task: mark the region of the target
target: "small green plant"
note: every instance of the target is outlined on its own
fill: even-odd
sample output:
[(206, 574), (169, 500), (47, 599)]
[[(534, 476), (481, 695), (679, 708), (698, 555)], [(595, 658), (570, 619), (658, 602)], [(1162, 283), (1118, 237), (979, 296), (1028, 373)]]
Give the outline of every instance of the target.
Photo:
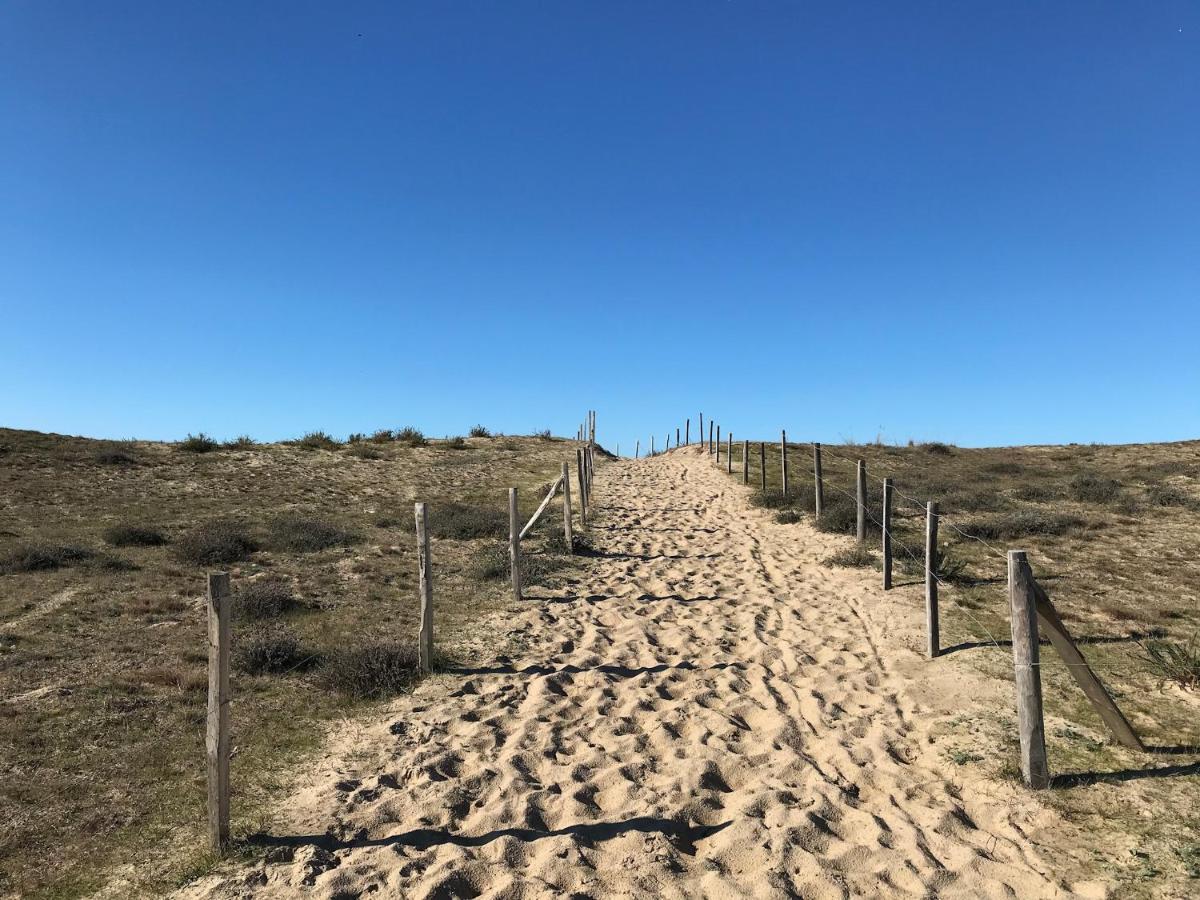
[(109, 527), (103, 533), (103, 540), (110, 545), (120, 547), (139, 546), (143, 547), (158, 546), (168, 543), (167, 537), (158, 529), (145, 526), (130, 525), (126, 524)]
[(490, 431), (484, 426), (480, 424), (475, 424), (469, 431), (469, 436), (473, 438), (487, 438), (492, 436)]
[(351, 444), (344, 453), (348, 456), (366, 460), (378, 460), (384, 458), (384, 455), (378, 450), (368, 444), (355, 442)]
[(1072, 497), (1080, 502), (1099, 503), (1112, 503), (1121, 496), (1121, 484), (1114, 479), (1100, 476), (1093, 473), (1081, 473), (1072, 479), (1069, 486)]
[(346, 546), (356, 543), (361, 539), (359, 535), (339, 527), (325, 520), (292, 513), (278, 516), (270, 522), (268, 528), (270, 546), (276, 550), (298, 552), (315, 552), (333, 547)]
[[(507, 511), (503, 509), (455, 502), (448, 502), (429, 505), (429, 531), (432, 538), (466, 540), (481, 538), (499, 538), (507, 536), (509, 528)], [(399, 524), (408, 531), (415, 531), (415, 519), (410, 515), (399, 518)]]
[(1143, 658), (1162, 683), (1172, 681), (1189, 690), (1200, 688), (1200, 629), (1186, 643), (1161, 639), (1139, 642), (1144, 654)]
[(1053, 486), (1041, 484), (1029, 484), (1020, 486), (1013, 491), (1013, 496), (1019, 500), (1039, 502), (1046, 502), (1061, 499), (1063, 495), (1061, 490)]
[(294, 446), (304, 449), (317, 450), (332, 450), (336, 449), (341, 445), (338, 441), (324, 431), (314, 431), (306, 434), (299, 439), (293, 442)]
[(220, 519), (201, 524), (181, 536), (174, 546), (175, 553), (180, 560), (196, 565), (212, 565), (233, 563), (247, 559), (259, 549), (258, 544), (241, 524), (232, 520)]
[(390, 429), (378, 429), (370, 436), (369, 440), (374, 443), (389, 443), (396, 440), (396, 434)]
[(59, 545), (43, 544), (18, 547), (0, 558), (0, 574), (12, 574), (55, 570), (89, 560), (95, 556), (94, 552), (86, 548), (70, 545)]
[(874, 565), (875, 561), (874, 555), (864, 547), (856, 544), (852, 547), (838, 551), (821, 562), (823, 566), (830, 567), (838, 566), (843, 567), (866, 567)]
[(750, 495), (749, 502), (751, 506), (769, 509), (779, 509), (791, 507), (794, 499), (790, 494), (786, 495), (780, 490), (770, 489), (766, 491), (756, 490)]
[(442, 445), (447, 449), (458, 450), (466, 449), (468, 446), (465, 439), (461, 436), (455, 436), (451, 437), (447, 437)]
[(251, 436), (243, 434), (225, 442), (223, 446), (228, 449), (250, 449), (256, 447), (257, 443)]
[(205, 433), (201, 432), (195, 435), (189, 434), (187, 438), (177, 444), (177, 449), (184, 452), (197, 453), (208, 453), (216, 450), (220, 447), (219, 443)]
[(952, 455), (954, 451), (953, 445), (942, 442), (934, 441), (918, 443), (917, 448), (925, 452), (937, 455)]
[(421, 447), (427, 445), (427, 440), (424, 434), (419, 430), (410, 426), (406, 426), (395, 432), (395, 440), (411, 447)]
[(291, 629), (278, 623), (241, 632), (234, 639), (231, 662), (234, 668), (243, 673), (257, 675), (283, 673), (301, 667), (307, 658), (298, 637)]
[(776, 512), (774, 518), (777, 523), (782, 524), (794, 524), (802, 521), (802, 516), (800, 512), (794, 509), (783, 509)]
[(394, 695), (409, 689), (419, 678), (416, 649), (411, 642), (385, 641), (339, 649), (327, 655), (323, 660), (319, 677), (321, 684), (328, 689), (356, 698), (369, 699)]
[(298, 604), (288, 583), (280, 578), (267, 578), (242, 583), (234, 593), (234, 613), (237, 618), (243, 620), (258, 620), (276, 618), (296, 608)]

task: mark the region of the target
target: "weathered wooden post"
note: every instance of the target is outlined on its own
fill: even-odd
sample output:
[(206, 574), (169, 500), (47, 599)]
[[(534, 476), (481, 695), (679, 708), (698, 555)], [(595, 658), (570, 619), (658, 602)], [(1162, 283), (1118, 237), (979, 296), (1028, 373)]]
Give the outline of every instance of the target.
[(209, 573), (207, 580), (208, 670), (209, 677), (206, 740), (208, 787), (208, 815), (211, 844), (216, 852), (223, 853), (229, 843), (230, 793), (229, 786), (230, 734), (230, 651), (232, 598), (229, 575), (225, 573)]
[(788, 486), (787, 449), (786, 434), (786, 430), (781, 430), (781, 482), (783, 495), (787, 497), (789, 492)]
[(821, 444), (817, 441), (814, 445), (814, 467), (815, 489), (815, 516), (819, 519), (823, 510), (823, 482), (821, 452)]
[(676, 427), (675, 432), (675, 445), (677, 449), (681, 446), (680, 439), (680, 431), (679, 427)]
[(580, 522), (581, 530), (585, 530), (587, 526), (587, 516), (588, 502), (585, 477), (584, 473), (583, 450), (581, 448), (577, 450), (577, 473), (580, 495)]
[(509, 488), (510, 555), (511, 579), (514, 599), (520, 601), (522, 597), (520, 553), (520, 525), (518, 509), (518, 492), (516, 487)]
[(1049, 788), (1050, 780), (1045, 743), (1039, 651), (1039, 638), (1034, 581), (1025, 551), (1010, 550), (1007, 555), (1013, 653), (1015, 674), (1022, 775), (1026, 784), (1033, 789)]
[(561, 481), (562, 479), (563, 499), (564, 539), (568, 555), (573, 553), (572, 513), (571, 504), (571, 494), (568, 462), (561, 463), (562, 468)]
[(743, 442), (742, 455), (743, 482), (744, 486), (748, 484), (749, 472), (748, 450), (749, 442), (745, 438)]
[(940, 639), (937, 576), (936, 578), (937, 565), (938, 505), (936, 501), (927, 501), (927, 520), (925, 550), (925, 588), (927, 639), (927, 654), (929, 658), (936, 658), (940, 653)]
[(727, 474), (732, 474), (732, 433), (727, 434)]
[(690, 418), (687, 418), (685, 422), (685, 426), (684, 445), (690, 445)]
[(702, 411), (699, 415), (698, 439), (698, 443), (703, 446), (704, 442), (704, 420)]
[(656, 455), (655, 452), (654, 436), (652, 434), (650, 445), (650, 456)]
[(719, 467), (720, 461), (721, 439), (721, 431), (720, 426), (717, 426), (716, 431), (716, 462)]
[(857, 464), (857, 540), (860, 545), (865, 543), (866, 535), (866, 467), (864, 459), (858, 459)]
[(431, 672), (433, 668), (433, 599), (432, 576), (427, 504), (419, 501), (415, 506), (415, 523), (418, 557), (419, 593), (418, 666), (421, 671)]
[(640, 438), (635, 443), (635, 459), (640, 458)]
[(883, 580), (883, 590), (890, 590), (892, 586), (892, 540), (891, 531), (892, 519), (893, 485), (891, 477), (886, 477), (883, 483), (882, 530)]
[(765, 461), (765, 442), (760, 442), (760, 469), (761, 491), (765, 494), (767, 490), (767, 473)]
[(714, 424), (710, 418), (709, 426), (708, 441), (708, 451), (711, 457), (714, 451), (713, 438), (713, 432)]

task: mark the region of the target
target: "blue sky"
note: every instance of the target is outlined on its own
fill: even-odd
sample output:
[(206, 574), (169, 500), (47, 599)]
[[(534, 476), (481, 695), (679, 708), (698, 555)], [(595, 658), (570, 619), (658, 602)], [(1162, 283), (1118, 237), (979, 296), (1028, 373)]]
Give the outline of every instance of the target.
[(1197, 2), (797, 3), (769, 2), (105, 3), (8, 0), (0, 8), (0, 425), (100, 436), (174, 438), (194, 430), (278, 440), (321, 427), (337, 434), (412, 423), (435, 435), (461, 433), (477, 421), (502, 431), (572, 433), (588, 407), (598, 409), (599, 438), (626, 451), (702, 411), (742, 437), (771, 436), (782, 426), (799, 439), (944, 439), (967, 445), (1182, 439), (1200, 434), (1200, 12)]

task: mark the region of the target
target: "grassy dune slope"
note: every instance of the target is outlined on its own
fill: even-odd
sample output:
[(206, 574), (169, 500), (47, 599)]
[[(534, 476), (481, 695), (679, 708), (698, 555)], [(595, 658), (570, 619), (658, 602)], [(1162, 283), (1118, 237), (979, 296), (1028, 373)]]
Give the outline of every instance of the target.
[[(170, 444), (106, 442), (0, 429), (0, 851), (0, 891), (35, 897), (75, 897), (102, 885), (111, 867), (138, 862), (139, 892), (152, 893), (204, 863), (203, 721), (207, 695), (203, 595), (205, 570), (229, 569), (235, 588), (271, 582), (257, 597), (258, 621), (235, 621), (235, 670), (241, 648), (244, 666), (290, 671), (235, 675), (234, 832), (252, 829), (291, 767), (319, 744), (326, 722), (364, 709), (363, 688), (404, 689), (408, 659), (380, 656), (390, 649), (412, 647), (416, 608), (413, 500), (430, 501), (434, 516), (451, 501), (464, 504), (442, 533), (490, 536), (433, 541), (439, 650), (453, 653), (481, 615), (506, 599), (494, 550), (507, 530), (507, 486), (519, 486), (526, 516), (567, 459), (574, 465), (574, 444), (553, 439), (494, 437), (412, 446), (399, 442), (249, 446), (192, 453)], [(216, 520), (224, 523), (208, 536), (244, 538), (258, 548), (234, 563), (198, 563), (195, 529)], [(563, 567), (567, 557), (542, 554), (541, 569)], [(366, 663), (345, 652), (366, 647)]]

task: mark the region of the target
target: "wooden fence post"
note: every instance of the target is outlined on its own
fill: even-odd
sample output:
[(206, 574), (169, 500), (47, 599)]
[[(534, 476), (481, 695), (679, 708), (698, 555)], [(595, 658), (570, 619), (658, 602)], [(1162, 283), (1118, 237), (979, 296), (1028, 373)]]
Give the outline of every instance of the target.
[(428, 524), (428, 508), (426, 503), (418, 501), (415, 505), (415, 521), (418, 555), (419, 597), (418, 666), (421, 671), (428, 672), (433, 671), (433, 597), (430, 543)]
[(563, 461), (562, 466), (563, 509), (564, 527), (564, 538), (568, 554), (573, 554), (572, 510), (571, 505), (571, 494), (568, 462)]
[(687, 418), (685, 422), (685, 428), (684, 445), (690, 445), (690, 418)]
[(520, 525), (518, 509), (518, 492), (516, 487), (509, 488), (510, 554), (511, 578), (514, 600), (522, 600), (520, 553)]
[(857, 464), (857, 485), (856, 489), (857, 501), (857, 540), (860, 545), (865, 543), (866, 535), (866, 467), (864, 459), (858, 459)]
[(650, 456), (656, 455), (655, 452), (654, 436), (652, 434), (650, 441)]
[(786, 430), (781, 430), (781, 479), (783, 496), (787, 497), (789, 492), (788, 486), (787, 449), (786, 434)]
[(1008, 555), (1008, 577), (1011, 612), (1011, 628), (1016, 687), (1022, 774), (1027, 785), (1035, 789), (1046, 789), (1050, 783), (1045, 743), (1039, 651), (1039, 639), (1034, 582), (1025, 551), (1009, 550)]
[(640, 458), (640, 438), (635, 443), (635, 459)]
[(721, 439), (721, 431), (720, 426), (717, 426), (716, 431), (716, 462), (719, 467), (720, 461)]
[(749, 471), (748, 450), (749, 444), (748, 440), (744, 440), (743, 443), (742, 461), (743, 477), (743, 484), (748, 485)]
[(702, 411), (699, 415), (698, 439), (698, 443), (702, 445), (704, 444), (704, 422)]
[(823, 510), (823, 483), (821, 449), (821, 444), (817, 441), (814, 445), (814, 467), (815, 489), (815, 516), (819, 519)]
[(760, 442), (760, 471), (761, 491), (765, 494), (767, 490), (767, 479), (765, 459), (765, 442)]
[(892, 538), (891, 534), (892, 520), (893, 483), (891, 477), (886, 477), (883, 483), (882, 530), (883, 580), (883, 590), (890, 590), (892, 586)]
[(714, 424), (710, 418), (709, 426), (708, 443), (708, 451), (711, 457), (714, 451), (713, 438), (713, 432)]
[(581, 530), (585, 530), (587, 526), (587, 513), (588, 503), (584, 472), (583, 453), (582, 449), (577, 449), (577, 474), (580, 492), (580, 522)]
[(936, 575), (938, 564), (937, 538), (938, 534), (938, 503), (934, 501), (927, 501), (927, 520), (925, 550), (925, 586), (927, 641), (927, 654), (930, 659), (940, 656), (940, 636), (937, 580)]
[(212, 849), (221, 854), (229, 844), (230, 792), (229, 788), (230, 732), (230, 631), (232, 598), (229, 575), (225, 573), (209, 573), (207, 581), (207, 600), (209, 680), (206, 740), (208, 787), (208, 819)]
[(676, 443), (675, 445), (677, 449), (681, 446), (680, 441), (680, 430), (677, 426), (675, 430)]
[(727, 474), (732, 474), (732, 433), (727, 434)]

